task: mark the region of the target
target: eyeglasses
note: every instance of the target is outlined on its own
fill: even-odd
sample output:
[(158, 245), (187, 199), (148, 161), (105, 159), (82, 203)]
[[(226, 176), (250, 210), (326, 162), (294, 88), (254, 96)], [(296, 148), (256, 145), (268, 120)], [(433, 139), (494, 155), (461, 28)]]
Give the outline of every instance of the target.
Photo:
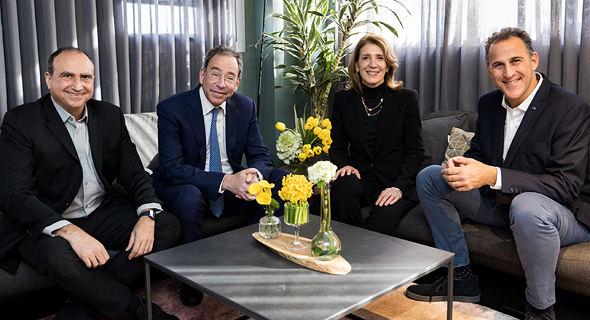
[(237, 83), (237, 79), (234, 75), (230, 75), (223, 77), (219, 72), (212, 70), (213, 71), (208, 71), (207, 74), (210, 80), (212, 80), (217, 83), (222, 77), (225, 83), (226, 84), (230, 85), (234, 85)]
[(76, 75), (69, 73), (63, 73), (58, 76), (58, 77), (61, 81), (66, 82), (72, 83), (76, 81), (77, 78), (79, 78), (81, 82), (86, 83), (90, 83), (94, 80), (94, 75), (86, 74)]

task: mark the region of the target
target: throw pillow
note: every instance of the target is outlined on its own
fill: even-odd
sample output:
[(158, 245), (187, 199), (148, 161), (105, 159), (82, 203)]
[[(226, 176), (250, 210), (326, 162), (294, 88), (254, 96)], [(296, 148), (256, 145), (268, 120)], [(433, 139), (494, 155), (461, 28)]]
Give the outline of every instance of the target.
[(445, 153), (445, 161), (440, 165), (445, 166), (447, 161), (452, 158), (458, 156), (462, 156), (470, 147), (470, 142), (474, 135), (474, 132), (467, 132), (459, 128), (452, 127), (448, 140), (448, 146)]
[(447, 148), (448, 142), (448, 136), (453, 127), (460, 128), (464, 126), (468, 119), (468, 115), (466, 113), (455, 116), (443, 117), (430, 119), (422, 121), (422, 132), (423, 144), (425, 151), (424, 158), (421, 169), (433, 164), (439, 164), (443, 162), (445, 158), (445, 151)]

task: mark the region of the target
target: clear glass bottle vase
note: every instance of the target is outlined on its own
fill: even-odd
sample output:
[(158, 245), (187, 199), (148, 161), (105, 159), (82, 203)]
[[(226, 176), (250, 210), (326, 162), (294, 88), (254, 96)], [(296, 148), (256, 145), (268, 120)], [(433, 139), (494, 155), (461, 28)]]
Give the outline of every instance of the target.
[(259, 224), (259, 233), (262, 238), (269, 239), (277, 238), (281, 233), (281, 222), (279, 218), (274, 215), (274, 210), (272, 211), (266, 211), (266, 215), (260, 219)]
[(320, 212), (320, 229), (311, 242), (311, 248), (312, 254), (316, 259), (326, 261), (332, 260), (340, 256), (341, 248), (341, 243), (337, 235), (333, 231), (331, 227), (331, 211), (330, 188), (330, 182), (324, 184), (319, 188), (321, 189)]

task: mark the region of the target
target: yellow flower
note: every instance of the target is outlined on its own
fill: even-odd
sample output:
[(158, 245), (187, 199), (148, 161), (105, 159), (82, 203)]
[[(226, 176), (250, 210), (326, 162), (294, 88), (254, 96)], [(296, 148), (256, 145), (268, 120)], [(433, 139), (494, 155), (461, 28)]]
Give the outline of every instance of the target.
[(314, 151), (310, 149), (306, 151), (306, 157), (309, 158), (313, 157), (314, 155)]
[(263, 180), (258, 183), (261, 187), (265, 189), (268, 188), (272, 188), (276, 185), (272, 184), (270, 184), (265, 180)]
[(298, 159), (302, 162), (306, 160), (307, 158), (306, 153), (302, 153), (304, 152), (300, 153), (298, 156)]
[[(269, 211), (276, 209), (278, 207), (278, 203), (274, 200), (272, 198), (272, 193), (271, 188), (273, 188), (275, 184), (269, 184), (267, 180), (263, 180), (258, 183), (253, 183), (249, 186), (248, 191), (250, 195), (256, 195), (256, 201), (261, 205), (266, 206)], [(273, 202), (274, 201), (274, 205)]]
[(322, 132), (322, 139), (329, 138), (330, 138), (330, 130), (326, 129), (323, 129)]
[(325, 153), (329, 153), (330, 145), (324, 145), (323, 150)]
[(284, 131), (286, 129), (286, 125), (282, 122), (277, 122), (275, 126), (279, 131)]
[(313, 152), (317, 155), (320, 155), (322, 151), (322, 147), (318, 146), (317, 146), (313, 148)]
[(319, 120), (316, 118), (311, 117), (311, 122), (313, 126), (313, 127), (317, 127), (319, 124)]
[(306, 144), (302, 147), (302, 151), (305, 153), (311, 149), (311, 145), (310, 144)]
[(272, 200), (271, 194), (267, 193), (259, 193), (256, 197), (257, 204), (258, 203), (262, 205), (270, 205), (270, 204)]
[(324, 138), (322, 141), (322, 142), (324, 146), (329, 145), (333, 144), (332, 143), (332, 139), (328, 137), (329, 138)]
[(282, 178), (282, 189), (278, 193), (281, 198), (285, 201), (289, 201), (294, 203), (307, 201), (308, 198), (312, 195), (313, 191), (313, 185), (305, 176), (301, 175), (296, 175), (290, 174)]
[(332, 126), (330, 120), (326, 118), (326, 119), (323, 120), (321, 125), (323, 125), (321, 126), (327, 129), (330, 130), (332, 129)]
[(320, 127), (316, 127), (313, 129), (313, 133), (318, 136), (320, 136), (321, 132), (322, 134), (322, 129)]
[(259, 183), (254, 183), (249, 186), (248, 191), (250, 195), (254, 195), (260, 193), (263, 189), (260, 185)]
[(313, 129), (313, 125), (309, 122), (307, 122), (304, 127), (305, 130), (311, 130)]

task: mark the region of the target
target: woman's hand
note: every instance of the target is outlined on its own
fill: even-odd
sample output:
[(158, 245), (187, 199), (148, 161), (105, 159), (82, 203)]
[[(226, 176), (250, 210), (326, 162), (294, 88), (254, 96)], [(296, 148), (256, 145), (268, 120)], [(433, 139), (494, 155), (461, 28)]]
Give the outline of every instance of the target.
[(358, 170), (351, 166), (345, 166), (337, 171), (336, 174), (334, 181), (335, 180), (340, 176), (344, 177), (342, 176), (353, 174), (359, 179), (362, 179)]
[(402, 198), (402, 194), (401, 190), (395, 187), (391, 187), (383, 190), (376, 201), (375, 205), (380, 206), (384, 206), (391, 205), (398, 201), (398, 200)]

